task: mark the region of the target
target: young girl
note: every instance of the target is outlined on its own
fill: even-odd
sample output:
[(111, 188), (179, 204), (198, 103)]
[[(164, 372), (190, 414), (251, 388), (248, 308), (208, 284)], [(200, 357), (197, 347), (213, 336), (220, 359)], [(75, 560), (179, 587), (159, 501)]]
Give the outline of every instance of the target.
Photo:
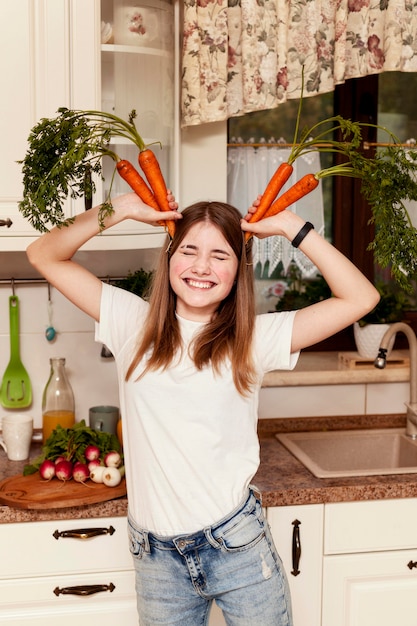
[[(251, 483), (259, 463), (259, 445), (257, 435), (257, 410), (259, 389), (266, 371), (294, 368), (300, 350), (340, 331), (372, 309), (378, 301), (378, 292), (351, 263), (298, 216), (289, 211), (250, 225), (235, 208), (220, 202), (200, 202), (179, 213), (174, 199), (169, 195), (171, 211), (163, 216), (176, 221), (176, 236), (162, 249), (149, 302), (104, 283), (71, 260), (75, 252), (98, 231), (97, 207), (77, 217), (72, 225), (46, 233), (27, 248), (30, 261), (48, 281), (97, 322), (96, 339), (106, 344), (115, 356), (120, 392), (129, 511), (128, 524), (130, 547), (134, 559), (140, 626), (168, 625), (199, 626), (207, 625), (211, 602), (217, 601), (229, 626), (292, 626), (290, 595), (283, 568), (262, 513), (259, 495)], [(251, 240), (245, 245), (244, 230), (259, 236), (284, 235), (313, 261), (330, 286), (334, 297), (301, 310), (255, 316)], [(114, 199), (114, 214), (106, 220), (106, 229), (128, 218), (156, 225), (162, 215), (141, 202), (134, 193)]]

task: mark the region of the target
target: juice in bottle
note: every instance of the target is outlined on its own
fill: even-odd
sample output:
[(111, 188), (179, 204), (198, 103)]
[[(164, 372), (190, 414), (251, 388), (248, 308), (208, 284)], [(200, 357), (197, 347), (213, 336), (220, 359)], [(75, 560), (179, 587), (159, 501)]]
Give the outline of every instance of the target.
[(64, 428), (68, 428), (73, 426), (75, 421), (75, 405), (73, 392), (66, 373), (64, 358), (50, 358), (51, 369), (49, 379), (44, 390), (42, 402), (43, 429), (43, 442), (44, 444), (54, 429), (59, 425)]
[(66, 410), (51, 410), (44, 413), (43, 416), (42, 426), (43, 440), (44, 444), (46, 442), (53, 430), (55, 430), (58, 425), (64, 428), (69, 428), (73, 426), (75, 422), (75, 416), (74, 411)]

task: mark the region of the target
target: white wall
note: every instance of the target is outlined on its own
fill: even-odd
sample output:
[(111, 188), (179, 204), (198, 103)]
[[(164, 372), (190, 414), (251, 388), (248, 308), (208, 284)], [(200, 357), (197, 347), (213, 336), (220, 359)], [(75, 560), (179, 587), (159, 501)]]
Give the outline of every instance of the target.
[(227, 201), (227, 122), (217, 122), (184, 128), (181, 133), (181, 159), (180, 202), (182, 208), (201, 200), (208, 200)]
[[(17, 285), (14, 290), (19, 299), (20, 317), (20, 347), (21, 359), (30, 377), (33, 389), (33, 404), (29, 409), (7, 410), (0, 406), (0, 415), (18, 412), (28, 412), (33, 415), (35, 428), (40, 428), (42, 424), (41, 407), (42, 392), (49, 376), (50, 369), (49, 358), (54, 357), (65, 357), (68, 375), (74, 392), (76, 403), (76, 420), (85, 419), (88, 423), (88, 408), (94, 405), (109, 404), (118, 405), (117, 383), (114, 360), (100, 358), (101, 345), (94, 341), (94, 323), (88, 316), (81, 312), (55, 290), (51, 290), (53, 306), (53, 324), (58, 333), (53, 343), (48, 342), (45, 337), (45, 330), (49, 324), (47, 303), (48, 293), (46, 285)], [(9, 298), (12, 292), (10, 286), (0, 286), (0, 375), (2, 378), (10, 356), (9, 325)]]

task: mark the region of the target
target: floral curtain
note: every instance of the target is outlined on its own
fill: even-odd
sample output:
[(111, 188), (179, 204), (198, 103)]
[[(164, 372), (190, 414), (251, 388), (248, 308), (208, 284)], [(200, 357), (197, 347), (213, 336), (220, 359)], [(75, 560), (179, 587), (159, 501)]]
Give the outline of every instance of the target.
[(332, 91), (336, 85), (348, 79), (388, 71), (417, 72), (417, 0), (184, 0), (184, 25), (182, 91), (182, 126), (222, 120), (253, 111), (273, 108), (288, 99), (300, 98), (302, 67), (305, 76), (304, 97)]

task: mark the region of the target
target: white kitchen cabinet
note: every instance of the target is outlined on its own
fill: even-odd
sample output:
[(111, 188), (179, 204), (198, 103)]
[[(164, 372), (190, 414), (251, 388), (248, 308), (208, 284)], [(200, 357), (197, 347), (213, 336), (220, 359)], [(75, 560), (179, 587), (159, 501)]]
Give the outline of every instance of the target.
[(18, 211), (18, 203), (22, 195), (22, 183), (21, 166), (16, 162), (24, 157), (27, 147), (27, 138), (31, 128), (40, 117), (53, 115), (57, 108), (70, 103), (69, 58), (69, 19), (68, 2), (53, 0), (16, 0), (0, 3), (0, 21), (3, 26), (0, 47), (0, 66), (2, 81), (2, 99), (0, 121), (0, 134), (2, 141), (0, 152), (1, 183), (0, 190), (0, 222), (8, 225), (0, 226), (0, 250), (22, 249), (22, 237), (36, 234), (34, 230)]
[[(267, 509), (267, 518), (270, 525), (275, 544), (284, 566), (290, 586), (293, 609), (294, 626), (321, 626), (321, 592), (323, 549), (323, 505), (309, 505), (274, 507)], [(332, 626), (336, 626), (337, 622), (334, 622)]]
[(416, 626), (415, 601), (417, 590), (417, 536), (416, 531), (417, 499), (395, 500), (331, 504), (325, 505), (324, 559), (323, 572), (323, 605), (322, 626), (391, 626), (396, 623), (406, 626)]
[[(92, 624), (134, 626), (138, 624), (133, 564), (128, 547), (127, 524), (126, 517), (6, 524), (0, 525), (0, 542), (2, 558), (0, 565), (0, 621), (3, 626), (51, 626), (58, 623), (64, 626), (88, 626)], [(62, 532), (72, 536), (62, 536)], [(90, 538), (84, 538), (90, 532)]]
[[(0, 195), (0, 249), (12, 251), (25, 250), (31, 239), (39, 235), (19, 213), (18, 204), (22, 196), (22, 167), (16, 162), (25, 156), (30, 129), (43, 117), (54, 117), (59, 107), (113, 111), (126, 118), (131, 108), (135, 107), (139, 114), (136, 124), (146, 143), (160, 141), (164, 148), (155, 147), (168, 185), (178, 197), (179, 191), (179, 131), (177, 90), (179, 66), (178, 40), (173, 33), (178, 31), (179, 0), (152, 0), (155, 14), (158, 10), (172, 29), (169, 38), (166, 30), (157, 34), (159, 39), (139, 45), (114, 43), (114, 38), (102, 45), (101, 26), (103, 21), (113, 26), (118, 0), (17, 0), (0, 3), (0, 17), (4, 32), (0, 46), (0, 58), (4, 99), (0, 123), (3, 145), (0, 155), (2, 181)], [(132, 249), (159, 247), (165, 238), (163, 229), (128, 221), (95, 238), (84, 246), (83, 250)], [(109, 158), (102, 163), (107, 182), (96, 181), (97, 191), (93, 200), (96, 205), (103, 199), (114, 164)], [(137, 152), (135, 148), (122, 142), (111, 147), (123, 158), (128, 158), (137, 164)], [(69, 199), (65, 207), (66, 215), (71, 216), (84, 210), (84, 201)], [(117, 182), (114, 195), (128, 188)], [(150, 25), (159, 25), (160, 18)], [(156, 17), (144, 15), (145, 20)]]

